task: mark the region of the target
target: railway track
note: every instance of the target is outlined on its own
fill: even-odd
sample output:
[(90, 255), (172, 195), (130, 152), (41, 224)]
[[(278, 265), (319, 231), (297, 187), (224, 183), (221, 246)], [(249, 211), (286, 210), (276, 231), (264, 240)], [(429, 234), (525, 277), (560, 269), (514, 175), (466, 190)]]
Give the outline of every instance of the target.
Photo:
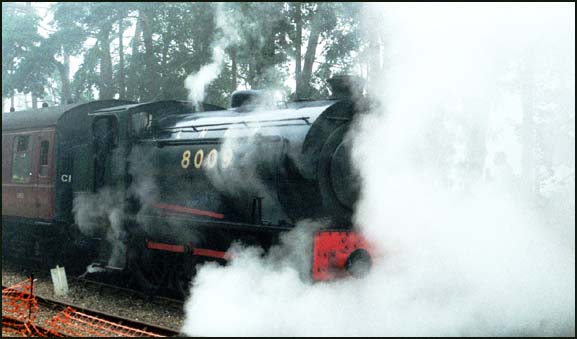
[(124, 287), (104, 282), (98, 280), (94, 280), (87, 278), (80, 278), (75, 276), (67, 275), (68, 282), (69, 281), (75, 282), (79, 284), (90, 285), (94, 286), (102, 290), (107, 289), (111, 290), (120, 291), (151, 301), (162, 301), (172, 303), (180, 307), (184, 305), (184, 300), (180, 299), (172, 298), (159, 295), (150, 295), (138, 290)]
[(67, 274), (69, 293), (64, 296), (55, 296), (49, 269), (43, 266), (39, 267), (3, 261), (3, 286), (9, 286), (21, 281), (33, 274), (37, 279), (34, 288), (34, 296), (38, 298), (38, 303), (44, 305), (43, 309), (60, 310), (70, 304), (75, 310), (89, 315), (102, 314), (104, 319), (113, 319), (121, 324), (143, 324), (151, 328), (157, 328), (163, 331), (171, 331), (171, 337), (177, 334), (184, 321), (184, 300), (165, 297), (148, 295), (140, 291), (124, 287), (98, 280), (94, 280), (89, 277), (79, 277), (71, 274)]
[[(70, 303), (66, 303), (50, 298), (33, 295), (33, 283), (31, 279), (29, 290), (24, 283), (15, 288), (2, 285), (3, 307), (3, 331), (6, 326), (13, 328), (16, 333), (27, 330), (31, 335), (42, 336), (75, 336), (79, 335), (114, 336), (149, 336), (166, 337), (179, 336), (179, 332), (165, 327), (111, 314), (106, 312), (98, 311)], [(44, 319), (44, 324), (37, 324), (32, 321), (40, 318)], [(39, 316), (43, 312), (47, 311), (48, 315)]]
[[(115, 284), (109, 281), (119, 281), (116, 279), (96, 278), (104, 275), (100, 273), (96, 273), (85, 275), (77, 275), (66, 273), (68, 282), (73, 284), (90, 285), (95, 287), (102, 291), (103, 290), (107, 289), (111, 291), (121, 291), (146, 300), (151, 302), (158, 301), (173, 303), (181, 308), (184, 303), (184, 300), (157, 294), (151, 294), (135, 288), (124, 287), (120, 284), (129, 285), (125, 283), (119, 283)], [(49, 278), (50, 277), (48, 268), (42, 265), (33, 265), (29, 263), (7, 261), (3, 261), (3, 266), (17, 270), (35, 274), (38, 278), (41, 275)]]

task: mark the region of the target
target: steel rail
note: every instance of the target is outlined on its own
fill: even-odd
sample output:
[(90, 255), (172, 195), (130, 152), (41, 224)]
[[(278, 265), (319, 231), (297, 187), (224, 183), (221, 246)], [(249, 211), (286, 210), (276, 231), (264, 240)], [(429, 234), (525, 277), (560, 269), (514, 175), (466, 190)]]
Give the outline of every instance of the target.
[[(178, 336), (180, 335), (179, 331), (158, 325), (153, 324), (146, 322), (138, 321), (128, 318), (112, 314), (107, 312), (99, 311), (69, 303), (65, 303), (51, 298), (34, 295), (39, 304), (50, 307), (53, 310), (63, 310), (68, 307), (72, 307), (76, 311), (121, 325), (131, 327), (142, 331), (153, 332), (160, 335), (170, 337)], [(2, 290), (8, 288), (3, 285)]]

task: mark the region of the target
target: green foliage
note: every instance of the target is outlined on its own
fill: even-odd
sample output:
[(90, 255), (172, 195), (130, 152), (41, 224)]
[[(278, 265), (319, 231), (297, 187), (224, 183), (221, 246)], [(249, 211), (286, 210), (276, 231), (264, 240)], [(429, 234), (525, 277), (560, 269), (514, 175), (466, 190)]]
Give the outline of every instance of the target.
[(31, 88), (39, 92), (38, 87), (42, 84), (38, 82), (39, 76), (33, 76), (27, 80), (35, 83), (26, 86), (23, 78), (33, 73), (40, 74), (43, 70), (42, 66), (38, 69), (32, 59), (38, 59), (39, 55), (37, 48), (42, 40), (42, 37), (38, 34), (37, 29), (40, 18), (28, 7), (23, 6), (15, 7), (15, 4), (9, 4), (2, 2), (2, 97), (8, 97), (13, 95), (14, 91), (18, 90), (30, 92)]
[[(64, 87), (70, 87), (70, 96), (77, 100), (92, 99), (96, 93), (118, 96), (121, 82), (126, 89), (125, 98), (139, 101), (169, 99), (187, 100), (188, 93), (183, 84), (186, 77), (212, 62), (213, 46), (219, 41), (226, 41), (226, 53), (220, 74), (206, 89), (206, 101), (226, 107), (230, 95), (238, 85), (247, 88), (276, 88), (288, 95), (291, 90), (287, 83), (295, 79), (296, 39), (296, 21), (301, 20), (302, 35), (300, 56), (303, 60), (311, 32), (316, 30), (318, 37), (313, 58), (307, 64), (313, 68), (310, 77), (298, 80), (310, 87), (311, 98), (328, 95), (324, 80), (334, 74), (348, 71), (354, 62), (350, 52), (358, 51), (362, 43), (359, 32), (359, 3), (302, 3), (298, 6), (293, 3), (225, 3), (221, 5), (203, 2), (73, 3), (56, 3), (51, 6), (54, 31), (45, 39), (36, 32), (41, 19), (31, 10), (26, 11), (12, 9), (3, 5), (3, 97), (9, 97), (14, 91), (33, 92), (40, 97), (56, 73), (61, 88), (56, 91), (62, 94)], [(69, 74), (68, 56), (80, 57), (82, 62), (75, 74)], [(120, 26), (124, 33), (123, 46), (117, 46)], [(118, 61), (121, 47), (124, 62)], [(218, 15), (219, 5), (222, 13)]]

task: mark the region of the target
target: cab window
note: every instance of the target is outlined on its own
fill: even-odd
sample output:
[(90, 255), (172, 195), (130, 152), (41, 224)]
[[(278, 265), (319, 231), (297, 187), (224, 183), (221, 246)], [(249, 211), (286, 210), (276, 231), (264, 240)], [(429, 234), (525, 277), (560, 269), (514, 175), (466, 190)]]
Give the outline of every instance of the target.
[(130, 122), (131, 124), (131, 135), (135, 137), (141, 137), (145, 136), (149, 133), (152, 123), (152, 114), (148, 112), (138, 112), (132, 114)]
[(95, 120), (93, 126), (93, 137), (99, 151), (106, 152), (116, 147), (118, 143), (117, 123), (115, 117), (106, 116), (104, 117), (100, 117)]

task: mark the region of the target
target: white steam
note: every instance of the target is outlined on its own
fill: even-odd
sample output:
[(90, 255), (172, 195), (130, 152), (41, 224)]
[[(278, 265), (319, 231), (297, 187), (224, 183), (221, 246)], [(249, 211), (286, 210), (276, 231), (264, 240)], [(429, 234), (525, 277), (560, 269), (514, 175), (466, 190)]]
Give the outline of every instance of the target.
[(126, 246), (125, 244), (126, 232), (123, 227), (124, 209), (124, 198), (122, 192), (107, 188), (105, 188), (94, 194), (85, 194), (75, 197), (73, 204), (73, 210), (75, 222), (82, 234), (94, 237), (101, 237), (107, 240), (101, 244), (106, 244), (110, 246), (110, 249), (101, 248), (101, 256), (106, 256), (98, 259), (106, 260), (109, 266), (121, 267), (124, 266)]
[(215, 20), (217, 29), (221, 29), (222, 33), (218, 39), (213, 43), (212, 50), (212, 63), (202, 66), (200, 70), (196, 73), (188, 76), (185, 81), (185, 86), (189, 91), (189, 98), (195, 106), (204, 99), (206, 86), (218, 77), (222, 69), (222, 66), (225, 59), (225, 49), (236, 42), (240, 39), (234, 26), (230, 21), (231, 17), (225, 13), (222, 2), (216, 4)]
[[(575, 336), (574, 128), (565, 124), (574, 121), (574, 77), (575, 53), (574, 4), (415, 5), (370, 5), (365, 12), (383, 14), (383, 24), (367, 34), (387, 33), (385, 73), (374, 78), (384, 81), (369, 89), (380, 104), (377, 110), (359, 120), (353, 130), (355, 141), (353, 161), (361, 172), (363, 190), (354, 221), (383, 253), (367, 278), (312, 284), (299, 278), (299, 267), (291, 261), (279, 265), (277, 255), (262, 256), (258, 249), (234, 249), (235, 258), (226, 268), (210, 264), (200, 268), (194, 281), (182, 332), (189, 335), (272, 336)], [(537, 150), (536, 144), (551, 145), (541, 156), (548, 159), (553, 175), (540, 186), (541, 194), (551, 199), (549, 206), (537, 201), (534, 182), (541, 177), (541, 167), (532, 165), (536, 160), (522, 151), (530, 146)], [(302, 251), (302, 229), (308, 227), (305, 221), (286, 242)]]

